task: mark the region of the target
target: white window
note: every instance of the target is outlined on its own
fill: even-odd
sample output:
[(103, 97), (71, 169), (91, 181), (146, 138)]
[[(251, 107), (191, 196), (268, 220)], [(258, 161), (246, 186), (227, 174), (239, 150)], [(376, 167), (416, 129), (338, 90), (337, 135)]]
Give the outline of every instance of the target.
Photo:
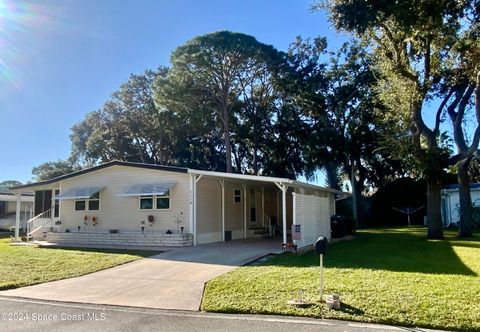
[(166, 191), (164, 195), (157, 195), (156, 198), (156, 209), (159, 210), (165, 210), (170, 209), (170, 191)]
[(90, 198), (86, 199), (75, 200), (74, 205), (75, 211), (99, 211), (100, 209), (100, 193), (98, 192), (93, 194)]
[(166, 191), (165, 194), (161, 195), (145, 196), (140, 196), (139, 199), (139, 209), (142, 210), (166, 210), (170, 209), (170, 191)]
[(234, 203), (241, 203), (242, 199), (242, 194), (240, 189), (234, 189)]
[(154, 200), (153, 196), (140, 196), (139, 201), (139, 206), (140, 210), (153, 210), (153, 200)]

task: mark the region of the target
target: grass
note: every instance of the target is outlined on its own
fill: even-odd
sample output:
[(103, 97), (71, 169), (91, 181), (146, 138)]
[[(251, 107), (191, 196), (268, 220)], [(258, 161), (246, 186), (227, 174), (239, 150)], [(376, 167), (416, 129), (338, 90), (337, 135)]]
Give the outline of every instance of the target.
[(9, 289), (79, 276), (105, 269), (159, 253), (151, 251), (103, 249), (63, 248), (42, 248), (35, 246), (14, 246), (10, 245), (10, 239), (0, 239), (0, 290)]
[[(458, 239), (453, 232), (447, 232), (445, 241), (426, 241), (426, 229), (420, 228), (406, 229), (390, 229), (362, 230), (354, 240), (335, 243), (330, 246), (325, 259), (325, 294), (340, 293), (343, 308), (338, 311), (328, 310), (325, 305), (319, 303), (319, 257), (311, 253), (301, 256), (282, 254), (261, 265), (240, 267), (207, 283), (202, 306), (202, 310), (218, 312), (293, 315), (334, 319), (457, 330), (480, 331), (480, 234), (470, 239)], [(301, 309), (288, 306), (287, 301), (296, 297), (299, 289), (303, 290), (304, 299), (313, 303), (310, 307)]]

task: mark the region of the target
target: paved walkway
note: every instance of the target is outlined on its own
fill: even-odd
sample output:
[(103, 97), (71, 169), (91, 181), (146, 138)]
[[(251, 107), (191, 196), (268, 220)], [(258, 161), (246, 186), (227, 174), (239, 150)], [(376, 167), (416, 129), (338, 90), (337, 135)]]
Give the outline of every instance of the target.
[(192, 311), (199, 310), (203, 294), (204, 286), (206, 282), (235, 268), (270, 253), (280, 252), (280, 245), (278, 240), (238, 240), (224, 243), (216, 243), (175, 249), (161, 254), (84, 276), (4, 291), (0, 291), (0, 295), (69, 302), (128, 306), (165, 309), (188, 310)]

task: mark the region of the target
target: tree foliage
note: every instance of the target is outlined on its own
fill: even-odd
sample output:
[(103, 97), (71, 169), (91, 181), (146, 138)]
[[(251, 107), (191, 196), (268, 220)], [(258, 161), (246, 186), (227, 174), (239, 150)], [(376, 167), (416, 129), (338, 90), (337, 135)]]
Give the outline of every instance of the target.
[(425, 105), (441, 91), (440, 87), (447, 77), (446, 68), (458, 54), (455, 50), (461, 42), (463, 33), (478, 24), (470, 18), (477, 9), (474, 1), (392, 1), (335, 0), (319, 4), (327, 7), (332, 21), (337, 29), (352, 32), (368, 40), (375, 58), (376, 67), (382, 77), (379, 83), (379, 94), (384, 104), (389, 110), (387, 118), (392, 129), (393, 139), (389, 139), (388, 146), (402, 158), (414, 160), (417, 171), (426, 178), (428, 190), (428, 234), (430, 238), (441, 238), (440, 193), (441, 183), (440, 179), (446, 166), (453, 162), (449, 157), (450, 151), (442, 139), (440, 124), (446, 103), (442, 102), (434, 117), (436, 121), (433, 128), (429, 128), (424, 121)]
[(70, 173), (80, 170), (80, 166), (75, 163), (71, 158), (66, 160), (59, 160), (52, 162), (46, 162), (41, 164), (37, 166), (32, 169), (32, 173), (36, 181), (44, 181)]
[(128, 81), (123, 84), (100, 109), (87, 115), (83, 121), (73, 126), (71, 135), (73, 156), (79, 159), (92, 164), (114, 160), (119, 160), (169, 164), (172, 158), (168, 140), (171, 138), (170, 113), (158, 113), (153, 100), (152, 83), (157, 76), (166, 75), (168, 70), (162, 67), (156, 71), (148, 70), (143, 75), (131, 75)]
[[(226, 171), (232, 173), (232, 147), (231, 128), (234, 121), (233, 109), (239, 101), (242, 94), (242, 103), (248, 103), (254, 113), (258, 112), (260, 108), (258, 97), (264, 97), (260, 87), (265, 77), (268, 73), (269, 62), (275, 59), (277, 51), (271, 46), (260, 43), (253, 37), (248, 35), (226, 31), (221, 31), (194, 38), (174, 51), (171, 58), (172, 66), (169, 78), (169, 83), (174, 86), (184, 88), (188, 85), (189, 94), (188, 103), (194, 103), (196, 108), (206, 109), (210, 111), (223, 135)], [(157, 103), (161, 104), (165, 93), (160, 90)], [(240, 172), (241, 166), (237, 162), (236, 169)], [(178, 93), (173, 93), (170, 97), (178, 96)], [(254, 122), (254, 129), (258, 123)]]
[(15, 186), (22, 185), (22, 182), (15, 180), (7, 180), (0, 182), (0, 188), (9, 188)]

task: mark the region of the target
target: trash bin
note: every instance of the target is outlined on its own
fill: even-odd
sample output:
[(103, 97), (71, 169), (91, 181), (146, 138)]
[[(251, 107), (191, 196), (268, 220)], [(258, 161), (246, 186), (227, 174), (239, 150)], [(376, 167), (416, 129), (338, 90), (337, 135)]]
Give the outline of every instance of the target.
[(335, 215), (331, 217), (331, 232), (332, 238), (341, 238), (346, 236), (347, 229), (346, 218), (343, 216), (337, 215)]

